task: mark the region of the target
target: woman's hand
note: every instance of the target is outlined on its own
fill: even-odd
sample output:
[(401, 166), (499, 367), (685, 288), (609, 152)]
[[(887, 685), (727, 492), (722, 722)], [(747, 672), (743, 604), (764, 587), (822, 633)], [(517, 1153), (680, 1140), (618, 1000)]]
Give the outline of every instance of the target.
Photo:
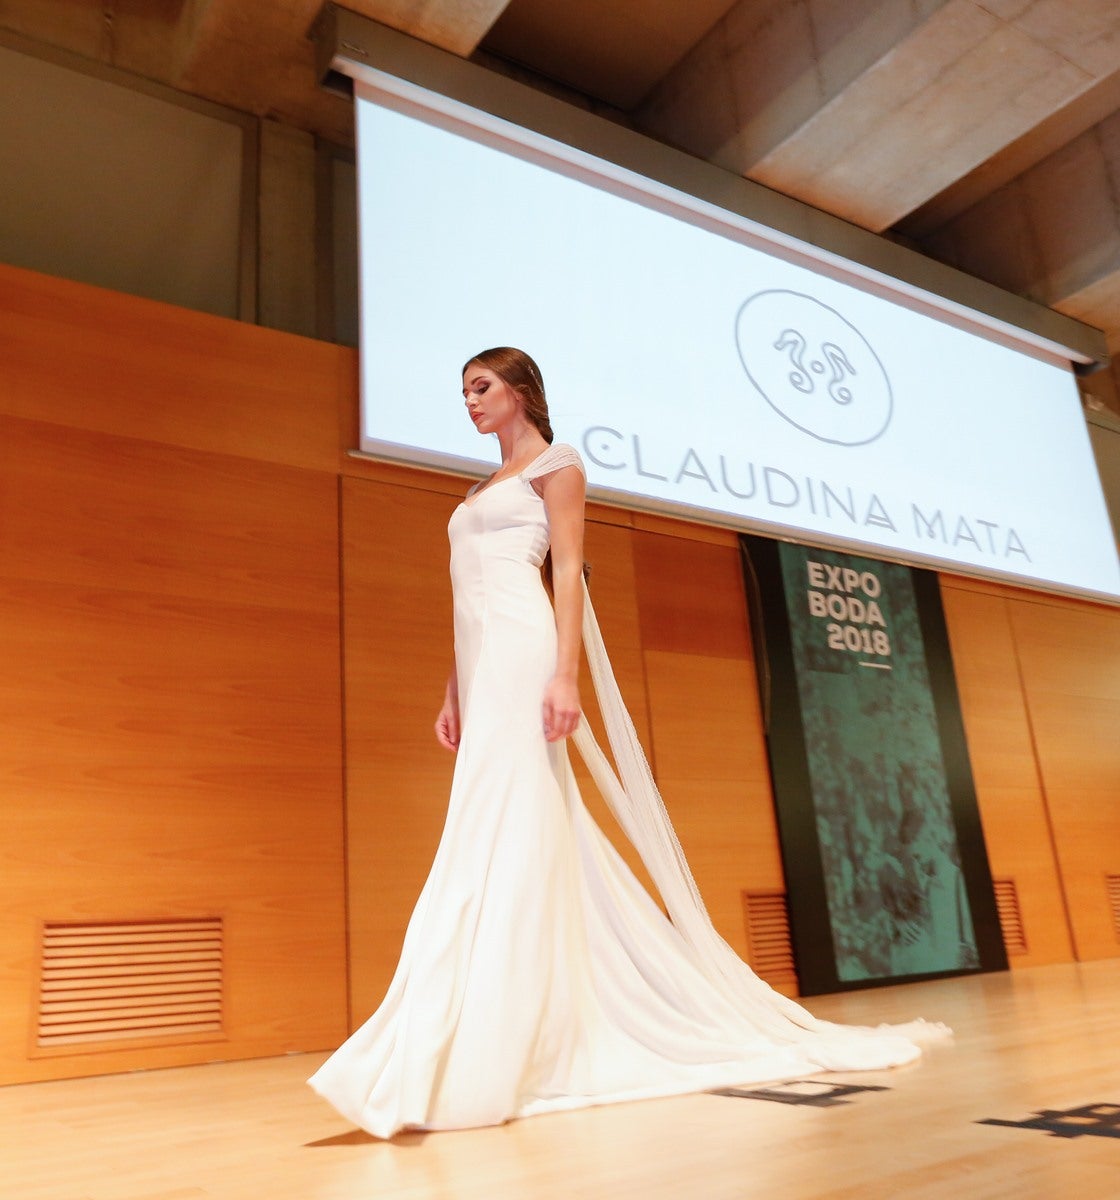
[(438, 741), (446, 749), (453, 752), (457, 751), (460, 740), (460, 716), (457, 701), (448, 695), (445, 700), (435, 723), (435, 733)]
[(571, 735), (579, 723), (581, 710), (577, 683), (573, 680), (555, 675), (546, 687), (542, 706), (544, 731), (547, 741), (554, 742), (561, 740)]

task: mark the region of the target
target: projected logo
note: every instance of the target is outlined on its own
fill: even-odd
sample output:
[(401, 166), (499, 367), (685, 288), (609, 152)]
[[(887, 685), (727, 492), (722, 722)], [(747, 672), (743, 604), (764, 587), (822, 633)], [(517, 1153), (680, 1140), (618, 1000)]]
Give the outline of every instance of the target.
[(863, 335), (834, 309), (809, 296), (786, 290), (767, 290), (749, 297), (740, 308), (736, 320), (736, 339), (741, 362), (753, 384), (776, 412), (797, 428), (821, 441), (844, 446), (866, 445), (881, 436), (890, 422), (893, 406), (891, 383), (879, 358)]

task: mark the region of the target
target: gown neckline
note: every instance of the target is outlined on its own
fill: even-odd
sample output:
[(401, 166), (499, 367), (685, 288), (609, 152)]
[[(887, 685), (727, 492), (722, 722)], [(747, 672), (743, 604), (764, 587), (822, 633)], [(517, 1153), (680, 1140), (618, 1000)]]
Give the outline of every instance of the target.
[(522, 478), (524, 474), (555, 447), (550, 443), (542, 452), (529, 462), (518, 472), (495, 481), (487, 482), (482, 486), (471, 492), (460, 502), (460, 507), (467, 508), (473, 507), (475, 502), (485, 493), (505, 482)]

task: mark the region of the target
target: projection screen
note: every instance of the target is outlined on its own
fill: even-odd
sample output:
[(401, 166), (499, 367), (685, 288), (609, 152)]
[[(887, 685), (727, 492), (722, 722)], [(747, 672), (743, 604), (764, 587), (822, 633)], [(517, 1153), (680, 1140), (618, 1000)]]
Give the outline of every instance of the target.
[(356, 85), (361, 283), (361, 450), (378, 457), (484, 476), (497, 465), (497, 442), (481, 440), (462, 410), (460, 368), (474, 352), (497, 344), (524, 347), (541, 365), (558, 439), (575, 444), (585, 459), (591, 498), (761, 533), (1113, 600), (1120, 596), (1116, 548), (1070, 363), (1059, 350), (822, 253), (664, 185), (462, 104), (426, 103), (420, 88), (403, 97), (359, 81)]

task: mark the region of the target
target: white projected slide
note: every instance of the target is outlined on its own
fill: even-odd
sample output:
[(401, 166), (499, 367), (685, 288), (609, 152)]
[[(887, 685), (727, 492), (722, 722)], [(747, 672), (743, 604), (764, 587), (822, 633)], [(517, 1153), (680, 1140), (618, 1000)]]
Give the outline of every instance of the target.
[(725, 235), (360, 97), (357, 103), (361, 266), (362, 449), (377, 456), (486, 474), (497, 463), (497, 442), (481, 440), (464, 414), (459, 369), (474, 352), (496, 345), (519, 345), (541, 365), (558, 439), (574, 444), (585, 458), (592, 497), (778, 535), (1109, 597), (1120, 595), (1116, 549), (1074, 381), (1068, 367), (1004, 345)]

